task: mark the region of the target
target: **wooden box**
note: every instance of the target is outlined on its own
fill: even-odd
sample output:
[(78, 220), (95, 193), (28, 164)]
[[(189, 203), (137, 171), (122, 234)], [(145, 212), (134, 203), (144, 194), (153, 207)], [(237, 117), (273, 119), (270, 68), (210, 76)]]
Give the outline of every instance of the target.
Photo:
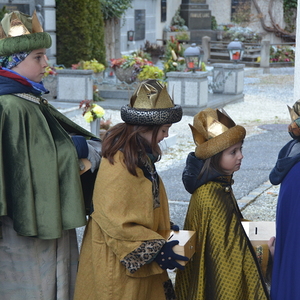
[(80, 175), (81, 175), (87, 171), (91, 168), (91, 163), (88, 159), (84, 158), (82, 158), (81, 161), (85, 168), (82, 170), (80, 170)]
[(260, 221), (256, 222), (248, 221), (243, 221), (242, 224), (246, 233), (250, 240), (253, 246), (259, 246), (257, 245), (267, 244), (270, 238), (276, 235), (276, 233), (275, 222), (269, 221), (271, 222), (265, 221)]
[[(190, 259), (193, 255), (195, 253), (196, 237), (196, 232), (194, 231), (182, 230), (178, 231), (166, 230), (162, 230), (158, 232), (158, 233), (164, 237), (169, 243), (169, 241), (178, 240), (179, 244), (173, 247), (174, 252), (180, 255), (188, 257)], [(178, 261), (180, 264), (184, 266), (187, 262), (188, 261)]]

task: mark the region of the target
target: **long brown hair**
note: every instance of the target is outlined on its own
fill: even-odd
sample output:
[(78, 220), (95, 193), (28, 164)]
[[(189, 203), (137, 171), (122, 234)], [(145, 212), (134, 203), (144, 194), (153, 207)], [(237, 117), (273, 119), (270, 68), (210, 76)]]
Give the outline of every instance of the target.
[[(114, 156), (117, 151), (121, 150), (124, 155), (124, 162), (128, 170), (132, 175), (137, 176), (136, 169), (138, 165), (140, 159), (145, 159), (149, 148), (152, 153), (156, 156), (158, 161), (161, 156), (161, 150), (157, 142), (157, 137), (159, 130), (162, 125), (146, 126), (136, 125), (132, 125), (125, 123), (119, 123), (111, 128), (106, 134), (103, 140), (102, 147), (102, 156), (108, 159), (111, 164), (114, 164)], [(149, 131), (153, 131), (151, 144), (140, 134), (148, 132)]]
[(204, 178), (205, 182), (207, 182), (209, 173), (212, 173), (212, 169), (213, 170), (217, 171), (221, 176), (223, 174), (223, 170), (220, 167), (220, 161), (223, 151), (222, 151), (211, 157), (206, 159), (202, 168), (199, 173), (198, 178), (199, 180), (202, 176), (206, 176), (206, 178)]

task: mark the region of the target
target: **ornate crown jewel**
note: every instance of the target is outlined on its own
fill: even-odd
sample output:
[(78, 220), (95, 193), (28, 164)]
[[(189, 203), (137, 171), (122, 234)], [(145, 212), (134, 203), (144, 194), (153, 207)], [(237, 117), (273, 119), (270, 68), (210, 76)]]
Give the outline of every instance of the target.
[(33, 33), (42, 32), (43, 32), (43, 29), (40, 23), (36, 14), (35, 10), (31, 18), (31, 23), (26, 22), (26, 25), (22, 22), (18, 16), (19, 12), (12, 12), (10, 22), (2, 23), (2, 26), (0, 34), (0, 38), (15, 37)]
[(205, 131), (201, 133), (196, 129), (197, 125), (196, 126), (196, 127), (189, 124), (190, 127), (192, 131), (194, 139), (194, 141), (197, 146), (200, 145), (206, 141), (220, 135), (226, 131), (230, 128), (235, 126), (236, 124), (235, 123), (223, 109), (219, 110), (216, 110), (218, 119), (216, 119), (211, 115), (207, 115), (206, 118), (206, 131)]

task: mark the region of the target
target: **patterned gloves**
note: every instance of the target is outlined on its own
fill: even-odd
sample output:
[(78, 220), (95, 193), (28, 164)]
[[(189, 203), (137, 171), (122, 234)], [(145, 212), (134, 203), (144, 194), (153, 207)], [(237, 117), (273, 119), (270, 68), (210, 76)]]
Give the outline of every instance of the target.
[(177, 268), (183, 270), (184, 266), (177, 262), (176, 260), (186, 261), (190, 260), (187, 257), (179, 255), (174, 252), (172, 248), (176, 245), (179, 244), (179, 240), (176, 240), (165, 243), (158, 254), (154, 259), (162, 269), (172, 269)]

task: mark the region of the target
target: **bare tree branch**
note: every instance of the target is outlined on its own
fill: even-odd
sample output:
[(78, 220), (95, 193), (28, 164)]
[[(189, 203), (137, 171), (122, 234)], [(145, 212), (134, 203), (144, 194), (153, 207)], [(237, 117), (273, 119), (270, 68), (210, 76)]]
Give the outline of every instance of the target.
[(257, 0), (252, 0), (255, 7), (258, 13), (261, 24), (264, 30), (268, 32), (275, 32), (273, 33), (277, 36), (287, 35), (291, 35), (291, 34), (280, 27), (275, 21), (273, 15), (273, 8), (274, 0), (270, 0), (269, 2), (268, 11), (269, 16), (271, 21), (272, 27), (266, 25), (265, 21), (264, 17), (265, 18), (258, 4)]

